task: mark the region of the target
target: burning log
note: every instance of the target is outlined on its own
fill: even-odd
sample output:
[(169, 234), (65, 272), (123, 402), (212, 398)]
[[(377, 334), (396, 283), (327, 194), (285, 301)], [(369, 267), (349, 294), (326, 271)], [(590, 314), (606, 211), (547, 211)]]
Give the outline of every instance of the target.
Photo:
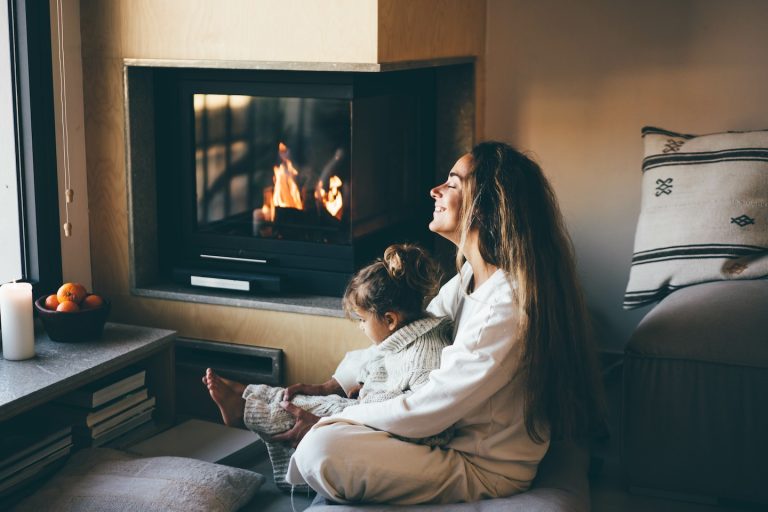
[[(305, 211), (305, 202), (295, 178), (299, 175), (299, 171), (294, 167), (289, 148), (284, 143), (280, 142), (278, 148), (280, 164), (273, 167), (273, 187), (264, 188), (264, 199), (261, 213), (258, 217), (259, 223), (266, 221), (277, 222), (277, 209), (294, 209), (298, 211)], [(324, 167), (313, 194), (318, 208), (317, 214), (322, 217), (321, 208), (334, 218), (341, 221), (343, 214), (343, 207), (342, 180), (336, 175), (330, 175), (344, 154), (340, 149), (335, 152), (333, 157)], [(327, 178), (328, 182), (328, 192), (323, 186)], [(258, 222), (254, 212), (254, 223)], [(297, 216), (291, 214), (286, 214), (292, 218)]]

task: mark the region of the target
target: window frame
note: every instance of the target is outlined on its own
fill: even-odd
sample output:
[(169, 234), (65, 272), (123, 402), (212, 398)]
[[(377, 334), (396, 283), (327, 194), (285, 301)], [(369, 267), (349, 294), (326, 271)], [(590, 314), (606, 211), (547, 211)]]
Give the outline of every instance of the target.
[(22, 280), (32, 283), (34, 297), (56, 290), (62, 281), (62, 270), (57, 162), (50, 25), (50, 3), (46, 0), (8, 0), (11, 40), (10, 40), (15, 119), (17, 176), (19, 185), (19, 200), (22, 243)]

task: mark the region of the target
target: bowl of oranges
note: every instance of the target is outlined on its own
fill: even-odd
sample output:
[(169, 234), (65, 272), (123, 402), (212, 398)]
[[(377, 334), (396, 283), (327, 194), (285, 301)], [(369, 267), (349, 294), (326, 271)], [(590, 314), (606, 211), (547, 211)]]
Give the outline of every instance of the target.
[(77, 283), (65, 283), (58, 289), (57, 293), (43, 296), (35, 300), (35, 308), (50, 339), (59, 342), (73, 342), (97, 340), (101, 337), (111, 306), (110, 302), (99, 295), (87, 292), (85, 287)]

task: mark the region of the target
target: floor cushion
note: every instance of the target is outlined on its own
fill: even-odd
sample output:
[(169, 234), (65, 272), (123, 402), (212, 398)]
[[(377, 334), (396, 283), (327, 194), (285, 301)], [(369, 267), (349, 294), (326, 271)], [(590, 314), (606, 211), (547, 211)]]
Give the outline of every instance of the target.
[(76, 453), (58, 473), (31, 496), (19, 503), (14, 510), (41, 512), (47, 511), (156, 512), (174, 511), (185, 512), (230, 512), (238, 509), (250, 500), (264, 481), (264, 476), (250, 471), (183, 457), (140, 457), (116, 450), (104, 448), (89, 448)]

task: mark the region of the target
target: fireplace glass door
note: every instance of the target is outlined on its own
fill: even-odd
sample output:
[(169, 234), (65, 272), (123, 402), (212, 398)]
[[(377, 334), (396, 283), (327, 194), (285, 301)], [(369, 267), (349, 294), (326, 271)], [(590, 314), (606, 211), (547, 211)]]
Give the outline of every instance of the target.
[(433, 206), (427, 192), (434, 183), (434, 77), (431, 69), (387, 73), (273, 72), (257, 70), (167, 69), (153, 83), (152, 98), (156, 151), (159, 272), (184, 285), (199, 277), (246, 282), (248, 291), (298, 291), (341, 296), (352, 273), (382, 254), (388, 244), (407, 241), (424, 243), (429, 235), (426, 224)]
[(214, 94), (195, 92), (191, 97), (194, 120), (194, 155), (196, 231), (199, 235), (218, 235), (342, 245), (350, 243), (350, 201), (351, 101), (346, 99)]

